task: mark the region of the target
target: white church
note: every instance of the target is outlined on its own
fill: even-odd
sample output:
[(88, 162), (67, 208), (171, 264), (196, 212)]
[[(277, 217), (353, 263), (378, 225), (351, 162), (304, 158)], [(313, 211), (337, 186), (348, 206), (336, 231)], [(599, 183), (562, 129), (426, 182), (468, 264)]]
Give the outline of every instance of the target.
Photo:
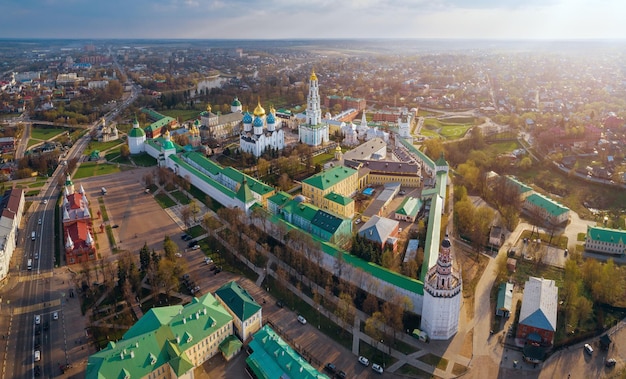
[(243, 130), (240, 135), (240, 147), (241, 151), (249, 153), (257, 157), (261, 156), (267, 149), (283, 150), (285, 146), (284, 132), (281, 127), (282, 122), (276, 119), (275, 109), (271, 106), (269, 114), (266, 115), (265, 110), (259, 102), (252, 115), (247, 112), (244, 113), (242, 122), (243, 124)]

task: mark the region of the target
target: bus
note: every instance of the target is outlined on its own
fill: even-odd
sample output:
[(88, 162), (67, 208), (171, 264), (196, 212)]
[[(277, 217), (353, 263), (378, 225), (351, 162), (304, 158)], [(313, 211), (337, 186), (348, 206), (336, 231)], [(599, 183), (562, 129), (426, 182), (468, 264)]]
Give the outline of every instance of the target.
[(28, 259), (27, 264), (27, 268), (28, 270), (32, 270), (32, 259)]

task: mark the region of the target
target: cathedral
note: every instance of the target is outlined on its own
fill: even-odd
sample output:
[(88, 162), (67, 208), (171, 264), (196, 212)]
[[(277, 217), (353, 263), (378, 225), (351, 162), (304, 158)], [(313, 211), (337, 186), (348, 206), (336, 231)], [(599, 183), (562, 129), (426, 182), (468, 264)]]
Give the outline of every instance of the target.
[(299, 126), (299, 141), (311, 146), (319, 146), (329, 142), (329, 125), (326, 123), (322, 123), (322, 118), (321, 105), (319, 93), (318, 78), (313, 70), (310, 77), (306, 114), (306, 121)]
[(63, 224), (63, 230), (65, 241), (65, 255), (67, 264), (72, 264), (95, 260), (96, 256), (95, 242), (93, 235), (91, 215), (89, 211), (89, 203), (82, 185), (77, 193), (73, 183), (69, 175), (66, 180), (62, 206)]
[(249, 153), (257, 157), (261, 156), (267, 149), (283, 150), (285, 146), (284, 132), (281, 127), (282, 122), (276, 119), (276, 112), (273, 106), (267, 116), (264, 109), (259, 102), (252, 115), (248, 112), (244, 113), (242, 122), (243, 124), (243, 130), (240, 136), (240, 147), (241, 151)]

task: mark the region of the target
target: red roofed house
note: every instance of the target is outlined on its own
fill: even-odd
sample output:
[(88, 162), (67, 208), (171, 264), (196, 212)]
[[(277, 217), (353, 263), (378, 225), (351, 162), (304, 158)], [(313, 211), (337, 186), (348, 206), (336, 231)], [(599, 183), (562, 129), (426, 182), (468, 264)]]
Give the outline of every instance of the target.
[(82, 184), (78, 192), (74, 191), (74, 186), (69, 175), (66, 181), (62, 207), (63, 215), (63, 225), (65, 244), (65, 255), (67, 265), (72, 264), (95, 260), (96, 256), (95, 241), (93, 236), (91, 216), (89, 210), (89, 204), (84, 190)]

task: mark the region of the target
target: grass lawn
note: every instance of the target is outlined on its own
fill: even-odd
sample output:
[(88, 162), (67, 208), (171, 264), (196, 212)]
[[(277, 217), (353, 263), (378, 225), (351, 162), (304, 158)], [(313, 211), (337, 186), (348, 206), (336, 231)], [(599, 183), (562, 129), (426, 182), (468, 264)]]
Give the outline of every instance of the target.
[(578, 233), (577, 236), (577, 241), (580, 242), (584, 242), (586, 237), (586, 233)]
[(323, 165), (327, 162), (333, 159), (334, 159), (334, 154), (328, 153), (324, 153), (316, 156), (312, 158), (312, 164), (314, 165), (318, 164)]
[(530, 276), (541, 277), (547, 279), (555, 280), (556, 286), (563, 289), (563, 277), (564, 271), (561, 269), (546, 265), (538, 265), (534, 262), (527, 261), (522, 258), (517, 260), (516, 272), (513, 275), (514, 281), (519, 284), (522, 284), (526, 282)]
[(161, 207), (165, 209), (176, 205), (176, 204), (170, 197), (165, 194), (161, 193), (160, 193), (155, 196), (155, 200), (158, 202)]
[(146, 167), (155, 166), (157, 163), (156, 159), (144, 152), (144, 153), (139, 154), (135, 155), (132, 155), (131, 158), (134, 163), (139, 166)]
[(411, 377), (424, 378), (435, 378), (435, 376), (430, 373), (416, 367), (412, 366), (408, 364), (403, 364), (397, 372)]
[(359, 345), (359, 355), (365, 356), (367, 358), (373, 363), (377, 363), (384, 367), (394, 364), (397, 360), (397, 359), (389, 355), (387, 351), (383, 352), (376, 348), (370, 345), (362, 340), (360, 340)]
[(441, 128), (440, 133), (442, 136), (448, 139), (456, 139), (460, 138), (464, 136), (468, 129), (472, 127), (472, 125), (446, 125)]
[(173, 109), (175, 110), (158, 110), (158, 113), (171, 117), (184, 122), (188, 120), (197, 118), (202, 111), (196, 110), (179, 110)]
[(43, 187), (45, 185), (45, 181), (39, 181), (41, 182), (36, 182), (28, 184), (28, 188), (36, 188)]
[[(124, 143), (124, 141), (120, 140), (114, 140), (116, 141), (102, 142), (93, 141), (89, 142), (88, 147), (84, 150), (83, 155), (89, 155), (95, 150), (102, 152), (109, 149), (116, 147)], [(119, 148), (117, 151), (119, 152)]]
[(31, 138), (42, 140), (48, 140), (52, 138), (65, 132), (66, 130), (62, 128), (50, 128), (32, 127), (31, 130)]
[(206, 231), (199, 225), (194, 226), (194, 227), (187, 229), (187, 234), (195, 238), (206, 233)]
[(108, 164), (99, 164), (96, 162), (87, 162), (81, 164), (74, 175), (72, 179), (78, 179), (107, 174), (116, 173), (122, 171), (116, 165)]
[(178, 200), (178, 202), (184, 205), (186, 205), (190, 203), (190, 199), (183, 193), (182, 192), (177, 190), (177, 191), (170, 192), (170, 196), (171, 195)]
[(506, 141), (508, 142), (503, 142), (493, 143), (488, 145), (488, 149), (495, 154), (500, 154), (509, 153), (515, 150), (516, 149), (520, 148), (520, 145), (515, 141)]
[(43, 141), (30, 138), (27, 143), (27, 147), (29, 148), (35, 145), (43, 142)]
[(442, 118), (442, 122), (444, 123), (451, 124), (472, 124), (477, 120), (473, 117), (469, 117), (451, 116), (453, 117), (448, 117)]
[(430, 353), (427, 354), (418, 358), (418, 360), (437, 368), (445, 371), (449, 362), (448, 360), (442, 357), (440, 357)]
[(419, 136), (421, 136), (433, 138), (441, 138), (441, 137), (437, 132), (424, 128), (423, 127), (418, 135)]

